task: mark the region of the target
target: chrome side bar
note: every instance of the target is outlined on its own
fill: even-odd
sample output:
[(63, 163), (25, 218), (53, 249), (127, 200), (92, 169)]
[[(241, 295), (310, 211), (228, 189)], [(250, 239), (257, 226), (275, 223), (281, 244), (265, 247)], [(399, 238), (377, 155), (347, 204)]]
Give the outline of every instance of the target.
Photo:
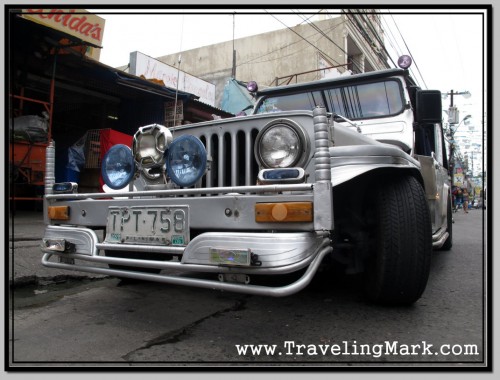
[(138, 245), (128, 244), (124, 247), (123, 245), (106, 243), (97, 243), (95, 245), (98, 250), (105, 250), (124, 251), (126, 247), (126, 251), (141, 252), (146, 252), (159, 253), (179, 255), (184, 253), (186, 247), (165, 246), (143, 245)]

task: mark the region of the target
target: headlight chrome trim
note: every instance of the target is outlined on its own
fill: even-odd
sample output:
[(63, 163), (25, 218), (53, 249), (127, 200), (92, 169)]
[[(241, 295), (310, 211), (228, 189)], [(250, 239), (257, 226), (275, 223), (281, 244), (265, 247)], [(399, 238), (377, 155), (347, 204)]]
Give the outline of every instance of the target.
[[(310, 141), (308, 136), (304, 129), (297, 123), (289, 119), (279, 118), (268, 123), (258, 134), (255, 142), (254, 151), (255, 158), (262, 168), (279, 168), (300, 167), (304, 166), (310, 153)], [(296, 157), (292, 160), (284, 165), (274, 164), (269, 163), (265, 158), (262, 151), (263, 150), (262, 143), (264, 136), (275, 128), (283, 128), (287, 128), (297, 136), (297, 140), (298, 146), (296, 150)]]

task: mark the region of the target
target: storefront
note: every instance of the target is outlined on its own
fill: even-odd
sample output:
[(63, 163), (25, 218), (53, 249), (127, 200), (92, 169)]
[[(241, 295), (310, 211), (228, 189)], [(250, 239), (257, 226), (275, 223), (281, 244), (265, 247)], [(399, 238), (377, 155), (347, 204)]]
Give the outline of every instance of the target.
[[(9, 109), (9, 145), (10, 199), (18, 201), (35, 201), (43, 195), (43, 181), (45, 166), (45, 148), (51, 139), (56, 144), (56, 182), (71, 179), (67, 168), (70, 148), (84, 138), (86, 162), (78, 177), (80, 187), (96, 188), (98, 184), (100, 157), (102, 153), (101, 134), (109, 136), (109, 131), (116, 131), (115, 135), (132, 136), (139, 126), (155, 123), (169, 126), (213, 119), (214, 115), (225, 118), (233, 115), (198, 101), (198, 97), (189, 93), (176, 91), (156, 82), (146, 80), (105, 65), (88, 56), (88, 51), (98, 49), (97, 45), (74, 36), (22, 17), (19, 12), (10, 12), (7, 38)], [(95, 151), (97, 160), (89, 156)]]

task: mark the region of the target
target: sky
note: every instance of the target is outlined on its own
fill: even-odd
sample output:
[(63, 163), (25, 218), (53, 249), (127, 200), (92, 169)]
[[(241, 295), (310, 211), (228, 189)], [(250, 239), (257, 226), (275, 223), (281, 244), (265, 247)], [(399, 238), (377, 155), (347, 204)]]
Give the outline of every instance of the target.
[[(482, 108), (484, 92), (483, 69), (484, 65), (483, 40), (484, 29), (482, 14), (471, 14), (471, 10), (460, 14), (450, 9), (418, 9), (416, 14), (411, 10), (384, 9), (382, 25), (386, 33), (386, 44), (394, 60), (401, 54), (410, 54), (414, 61), (412, 73), (423, 88), (440, 90), (444, 93), (469, 91), (472, 95), (468, 100), (460, 96), (454, 96), (454, 102), (459, 108), (461, 118), (468, 114), (472, 115), (471, 122), (481, 127), (483, 117)], [(176, 14), (164, 14), (173, 11), (167, 9), (157, 10), (147, 10), (148, 15), (139, 9), (121, 11), (115, 8), (112, 12), (121, 14), (100, 14), (106, 21), (100, 61), (115, 68), (129, 63), (129, 54), (135, 50), (153, 57), (157, 57), (212, 44), (266, 32), (294, 26), (302, 22), (320, 9), (280, 9), (278, 14), (270, 9), (254, 9), (250, 11), (242, 9), (202, 10), (200, 14), (193, 14), (192, 10), (175, 9)], [(443, 107), (449, 104), (450, 98), (443, 100)], [(98, 11), (86, 9), (98, 13), (107, 11), (102, 9)], [(334, 9), (327, 9), (331, 12), (339, 12)], [(261, 14), (243, 14), (249, 12)]]

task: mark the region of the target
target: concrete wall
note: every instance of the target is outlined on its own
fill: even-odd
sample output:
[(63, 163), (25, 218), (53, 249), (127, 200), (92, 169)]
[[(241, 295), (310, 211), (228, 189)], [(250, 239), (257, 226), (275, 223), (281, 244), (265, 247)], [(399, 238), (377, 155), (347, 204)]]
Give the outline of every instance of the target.
[[(316, 70), (320, 68), (319, 64), (320, 60), (334, 66), (347, 64), (347, 37), (350, 33), (349, 24), (343, 16), (325, 20), (314, 23), (326, 35), (323, 35), (310, 25), (306, 24), (271, 32), (234, 40), (234, 48), (236, 52), (236, 73), (235, 78), (244, 82), (254, 80), (258, 83), (260, 88), (275, 86), (275, 78)], [(220, 107), (221, 99), (225, 84), (232, 74), (233, 54), (233, 40), (182, 52), (180, 69), (216, 85), (216, 107)], [(294, 77), (291, 83), (320, 79), (320, 72), (315, 72)], [(173, 66), (177, 66), (179, 53), (156, 58), (160, 61)], [(339, 72), (344, 72), (344, 67), (340, 67)], [(320, 56), (319, 49), (324, 55)]]

